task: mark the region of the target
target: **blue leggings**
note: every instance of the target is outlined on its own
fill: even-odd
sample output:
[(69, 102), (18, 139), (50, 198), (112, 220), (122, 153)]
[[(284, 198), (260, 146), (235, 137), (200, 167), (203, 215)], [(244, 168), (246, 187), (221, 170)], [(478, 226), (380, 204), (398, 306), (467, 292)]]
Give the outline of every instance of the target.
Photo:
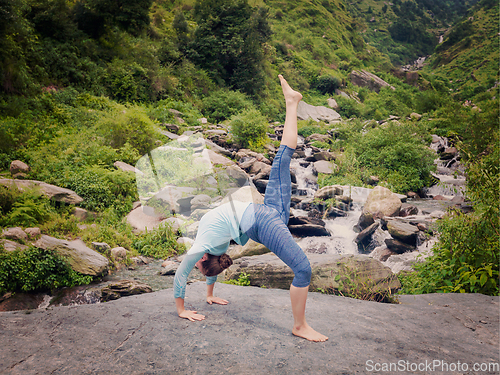
[(243, 214), (240, 225), (241, 230), (251, 239), (264, 245), (275, 254), (286, 264), (291, 268), (295, 275), (291, 285), (297, 287), (306, 287), (310, 284), (311, 276), (311, 269), (309, 261), (303, 251), (295, 242), (287, 226), (289, 218), (291, 194), (290, 161), (295, 150), (285, 145), (281, 145), (274, 159), (265, 195), (264, 204), (250, 204)]

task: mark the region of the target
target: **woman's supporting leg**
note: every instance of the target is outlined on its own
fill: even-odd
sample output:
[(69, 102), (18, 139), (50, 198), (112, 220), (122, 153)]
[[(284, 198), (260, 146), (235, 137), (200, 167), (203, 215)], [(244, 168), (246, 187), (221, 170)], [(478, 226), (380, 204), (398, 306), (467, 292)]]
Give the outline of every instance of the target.
[(284, 129), (282, 138), (281, 145), (285, 145), (295, 150), (297, 143), (297, 108), (302, 96), (299, 92), (293, 90), (289, 85), (282, 75), (277, 76), (280, 78), (282, 89), (285, 98), (286, 106), (286, 115)]
[(307, 323), (305, 317), (305, 310), (308, 291), (308, 287), (299, 288), (291, 285), (290, 290), (290, 295), (293, 315), (294, 319), (294, 325), (292, 331), (293, 334), (311, 341), (322, 342), (328, 340), (328, 337), (321, 334), (310, 327)]

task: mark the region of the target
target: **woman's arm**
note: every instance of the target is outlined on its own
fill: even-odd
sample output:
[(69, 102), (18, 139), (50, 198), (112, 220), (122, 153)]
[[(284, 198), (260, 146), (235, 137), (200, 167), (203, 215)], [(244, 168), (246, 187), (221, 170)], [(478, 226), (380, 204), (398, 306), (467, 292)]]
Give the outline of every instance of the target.
[(210, 284), (208, 284), (208, 277), (207, 279), (207, 303), (211, 304), (214, 303), (224, 305), (228, 304), (228, 301), (218, 297), (215, 297), (213, 294), (214, 287), (215, 285), (214, 283)]
[(185, 290), (188, 276), (198, 260), (202, 258), (205, 252), (195, 252), (190, 254), (192, 248), (185, 257), (176, 272), (174, 279), (174, 297), (176, 302), (176, 306), (179, 317), (189, 319), (190, 321), (201, 320), (205, 318), (203, 315), (199, 314), (195, 311), (185, 310), (184, 305)]

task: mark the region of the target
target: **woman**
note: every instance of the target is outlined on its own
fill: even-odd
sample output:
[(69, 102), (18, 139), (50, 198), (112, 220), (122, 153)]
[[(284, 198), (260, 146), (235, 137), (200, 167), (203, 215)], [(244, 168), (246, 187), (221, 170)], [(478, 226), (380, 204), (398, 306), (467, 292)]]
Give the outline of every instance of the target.
[(265, 195), (264, 204), (231, 201), (216, 208), (208, 213), (201, 219), (195, 242), (185, 257), (176, 273), (174, 281), (174, 296), (179, 317), (193, 321), (206, 319), (195, 311), (185, 310), (184, 305), (185, 288), (188, 275), (195, 265), (207, 276), (207, 302), (224, 305), (229, 302), (213, 295), (214, 284), (219, 273), (232, 264), (230, 257), (225, 254), (231, 239), (243, 246), (249, 238), (264, 245), (292, 269), (295, 275), (290, 289), (291, 304), (294, 321), (292, 330), (293, 334), (311, 341), (326, 341), (328, 338), (312, 329), (307, 323), (305, 317), (305, 309), (311, 274), (311, 268), (308, 260), (301, 248), (296, 244), (287, 227), (289, 216), (291, 194), (290, 161), (297, 144), (297, 108), (302, 96), (299, 92), (293, 90), (280, 74), (279, 76), (286, 103), (286, 114), (284, 130), (280, 147), (274, 159)]

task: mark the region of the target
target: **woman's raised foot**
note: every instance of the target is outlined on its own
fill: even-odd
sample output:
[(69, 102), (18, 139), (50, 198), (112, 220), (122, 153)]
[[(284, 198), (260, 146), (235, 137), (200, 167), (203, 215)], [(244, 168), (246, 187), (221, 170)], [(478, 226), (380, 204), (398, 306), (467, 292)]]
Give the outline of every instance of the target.
[(278, 76), (280, 80), (282, 88), (283, 93), (287, 104), (298, 104), (302, 98), (302, 95), (298, 92), (292, 89), (288, 83), (281, 74)]

